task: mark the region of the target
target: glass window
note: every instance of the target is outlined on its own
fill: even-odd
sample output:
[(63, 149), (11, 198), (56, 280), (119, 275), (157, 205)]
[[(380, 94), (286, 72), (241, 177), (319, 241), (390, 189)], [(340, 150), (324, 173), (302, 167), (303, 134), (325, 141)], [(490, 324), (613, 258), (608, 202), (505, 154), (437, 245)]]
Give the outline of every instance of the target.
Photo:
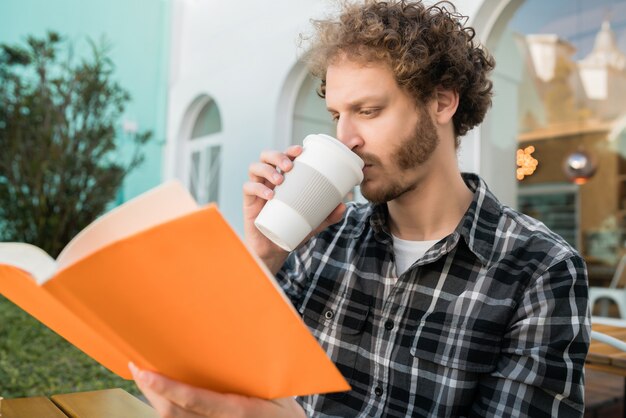
[(197, 151), (192, 152), (191, 156), (190, 179), (190, 190), (196, 201), (202, 204), (210, 202), (217, 202), (219, 194), (219, 182), (221, 145), (215, 144), (204, 147)]
[(195, 121), (191, 135), (191, 139), (195, 139), (219, 132), (222, 130), (220, 113), (218, 108), (214, 101), (212, 99), (202, 107)]
[[(204, 204), (210, 202), (218, 202), (222, 148), (222, 128), (220, 112), (214, 100), (205, 96), (197, 99), (190, 107), (188, 112), (191, 119), (189, 135), (183, 142), (181, 150), (184, 157), (182, 164), (182, 175), (191, 193), (199, 204)], [(195, 111), (197, 114), (194, 119)]]
[[(493, 148), (492, 155), (504, 149), (511, 159), (488, 158), (488, 172), (505, 173), (506, 183), (515, 187), (502, 187), (503, 190), (516, 191), (515, 200), (520, 210), (541, 220), (561, 235), (580, 251), (588, 263), (591, 285), (608, 284), (606, 275), (594, 274), (615, 267), (621, 257), (626, 255), (626, 42), (626, 0), (606, 0), (588, 1), (578, 0), (526, 0), (517, 10), (493, 50), (497, 64), (494, 79), (495, 98), (492, 134), (485, 146)], [(497, 120), (499, 114), (517, 115), (506, 123)]]
[(298, 93), (294, 110), (292, 141), (293, 144), (302, 144), (302, 140), (309, 134), (315, 134), (320, 133), (329, 135), (334, 137), (336, 133), (335, 125), (329, 113), (326, 108), (325, 101), (316, 93), (319, 86), (319, 80), (308, 74), (300, 88)]
[(580, 247), (578, 240), (578, 188), (572, 185), (556, 183), (558, 184), (548, 184), (524, 187), (519, 189), (519, 195), (518, 204), (521, 211), (537, 219), (541, 219), (546, 225), (549, 228), (560, 235), (576, 248)]
[(205, 178), (209, 179), (208, 183), (206, 186), (207, 194), (206, 201), (211, 202), (217, 202), (219, 193), (220, 172), (221, 154), (221, 145), (214, 145), (205, 150), (206, 156)]

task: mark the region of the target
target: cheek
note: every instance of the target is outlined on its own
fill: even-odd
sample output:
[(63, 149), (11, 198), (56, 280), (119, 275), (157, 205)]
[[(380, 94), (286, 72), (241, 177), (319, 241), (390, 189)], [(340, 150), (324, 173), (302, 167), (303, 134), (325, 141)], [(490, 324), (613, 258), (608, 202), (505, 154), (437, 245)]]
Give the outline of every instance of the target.
[(386, 121), (386, 125), (390, 133), (393, 132), (394, 137), (401, 138), (406, 138), (414, 133), (414, 129), (418, 121), (417, 113), (414, 110), (410, 112), (406, 110), (402, 112), (397, 112), (389, 117)]
[(415, 118), (399, 112), (387, 112), (386, 114), (367, 121), (363, 124), (363, 128), (362, 132), (365, 138), (373, 139), (376, 144), (379, 144), (378, 148), (383, 149), (393, 149), (395, 145), (412, 133), (411, 129), (415, 124)]

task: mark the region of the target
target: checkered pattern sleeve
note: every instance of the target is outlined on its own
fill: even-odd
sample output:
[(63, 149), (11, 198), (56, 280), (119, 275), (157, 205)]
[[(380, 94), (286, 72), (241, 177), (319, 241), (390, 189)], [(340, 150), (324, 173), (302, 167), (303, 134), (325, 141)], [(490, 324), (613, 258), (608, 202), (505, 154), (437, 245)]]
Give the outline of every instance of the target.
[(289, 298), (294, 306), (299, 309), (304, 294), (310, 282), (307, 272), (311, 270), (312, 256), (312, 251), (317, 241), (315, 236), (298, 249), (291, 252), (282, 267), (277, 273), (275, 277), (283, 290)]
[(511, 323), (504, 336), (501, 354), (496, 369), (480, 381), (471, 416), (484, 418), (509, 416), (538, 418), (545, 417), (582, 417), (584, 413), (584, 362), (588, 349), (590, 329), (586, 269), (581, 258), (576, 255), (557, 262), (532, 280), (522, 296)]

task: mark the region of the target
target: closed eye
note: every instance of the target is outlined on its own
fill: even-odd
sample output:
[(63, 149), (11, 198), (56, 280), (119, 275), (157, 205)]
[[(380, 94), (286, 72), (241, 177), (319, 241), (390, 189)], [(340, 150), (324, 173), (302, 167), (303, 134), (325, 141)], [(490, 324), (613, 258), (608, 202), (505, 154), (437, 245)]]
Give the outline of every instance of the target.
[(366, 117), (373, 117), (377, 115), (380, 111), (382, 109), (378, 108), (364, 108), (359, 111), (359, 114)]

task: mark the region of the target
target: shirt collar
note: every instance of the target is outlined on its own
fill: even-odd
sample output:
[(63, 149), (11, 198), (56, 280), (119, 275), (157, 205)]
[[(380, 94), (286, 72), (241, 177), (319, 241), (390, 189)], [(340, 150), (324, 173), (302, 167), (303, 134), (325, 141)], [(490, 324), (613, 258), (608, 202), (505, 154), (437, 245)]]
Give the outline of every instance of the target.
[(456, 230), (464, 239), (470, 249), (481, 261), (485, 265), (489, 263), (493, 256), (494, 242), (498, 231), (498, 227), (502, 213), (502, 205), (488, 188), (484, 180), (475, 174), (469, 173), (463, 173), (462, 175), (465, 182), (473, 193), (473, 200)]
[[(454, 232), (440, 242), (447, 252), (457, 244), (461, 236), (470, 250), (477, 256), (483, 265), (487, 265), (492, 258), (493, 246), (497, 229), (502, 211), (502, 205), (491, 192), (482, 178), (475, 174), (469, 173), (462, 173), (463, 179), (473, 194), (472, 202)], [(386, 204), (373, 204), (369, 222), (377, 240), (383, 243), (391, 243), (391, 235), (388, 228), (388, 210)]]

